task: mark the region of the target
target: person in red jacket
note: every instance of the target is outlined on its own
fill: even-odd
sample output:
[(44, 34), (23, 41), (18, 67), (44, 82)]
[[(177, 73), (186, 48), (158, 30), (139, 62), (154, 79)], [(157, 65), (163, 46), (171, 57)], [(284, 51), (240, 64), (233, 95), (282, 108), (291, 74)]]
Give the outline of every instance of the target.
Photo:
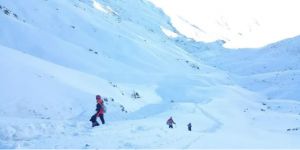
[(97, 114), (96, 112), (96, 117), (100, 117), (101, 123), (104, 124), (105, 124), (104, 115), (105, 111), (105, 107), (102, 99), (100, 95), (96, 95), (97, 104), (96, 107)]
[(176, 124), (173, 120), (171, 116), (167, 121), (168, 122), (166, 122), (168, 126), (169, 124), (169, 128), (173, 128), (173, 124)]

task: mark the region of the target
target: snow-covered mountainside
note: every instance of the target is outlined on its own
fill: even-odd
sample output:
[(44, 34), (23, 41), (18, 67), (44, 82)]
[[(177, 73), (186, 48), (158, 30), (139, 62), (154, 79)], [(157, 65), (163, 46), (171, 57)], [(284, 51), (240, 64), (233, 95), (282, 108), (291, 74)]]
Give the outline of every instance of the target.
[(257, 48), (284, 39), (293, 37), (300, 34), (300, 24), (299, 17), (300, 11), (298, 8), (299, 3), (298, 0), (280, 0), (272, 1), (250, 0), (208, 0), (172, 0), (172, 3), (168, 0), (149, 0), (157, 6), (162, 8), (167, 15), (171, 17), (171, 21), (174, 27), (181, 33), (198, 41), (211, 42), (217, 40), (223, 40), (227, 42), (223, 45), (228, 48)]
[[(299, 38), (288, 39), (259, 49), (250, 49), (239, 51), (223, 48), (224, 41), (220, 40), (212, 43), (196, 42), (180, 34), (162, 10), (145, 0), (117, 0), (113, 1), (101, 0), (18, 0), (12, 1), (0, 0), (0, 104), (0, 148), (299, 148), (300, 125), (300, 95), (296, 92), (299, 87)], [(89, 119), (95, 112), (95, 94), (103, 95), (107, 111), (105, 115), (106, 124), (92, 128)], [(172, 115), (176, 124), (172, 130), (167, 127), (166, 121)], [(192, 123), (192, 132), (187, 131), (188, 122)]]
[(300, 101), (300, 95), (298, 92), (300, 80), (300, 44), (300, 36), (277, 42), (258, 49), (227, 49), (222, 47), (223, 41), (208, 43), (195, 42), (194, 40), (187, 40), (183, 38), (176, 38), (175, 43), (192, 54), (200, 60), (211, 66), (227, 71), (234, 79), (241, 86), (254, 91), (262, 93), (268, 97), (268, 99), (290, 99)]

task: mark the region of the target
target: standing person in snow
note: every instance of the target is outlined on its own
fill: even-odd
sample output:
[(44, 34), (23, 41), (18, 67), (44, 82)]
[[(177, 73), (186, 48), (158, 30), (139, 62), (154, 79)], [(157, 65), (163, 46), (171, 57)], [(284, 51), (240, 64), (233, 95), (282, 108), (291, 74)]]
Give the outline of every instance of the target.
[(168, 122), (166, 122), (168, 126), (169, 124), (169, 128), (173, 128), (173, 124), (176, 124), (173, 120), (171, 116), (167, 121)]
[(105, 124), (104, 115), (105, 111), (105, 107), (103, 101), (104, 100), (102, 100), (100, 95), (96, 95), (97, 105), (96, 104), (96, 109), (97, 113), (96, 118), (99, 117), (100, 117), (101, 123), (104, 124)]
[(188, 131), (191, 131), (192, 125), (190, 122), (187, 126), (188, 126)]

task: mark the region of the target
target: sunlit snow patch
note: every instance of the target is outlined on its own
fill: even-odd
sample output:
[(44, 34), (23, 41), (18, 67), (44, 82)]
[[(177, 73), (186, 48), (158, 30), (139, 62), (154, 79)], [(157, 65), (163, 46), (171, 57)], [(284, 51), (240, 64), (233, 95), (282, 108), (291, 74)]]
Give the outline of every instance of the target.
[(161, 26), (161, 30), (162, 30), (164, 34), (171, 38), (175, 38), (178, 37), (178, 34), (165, 28)]
[(93, 4), (94, 8), (96, 8), (98, 10), (108, 14), (118, 14), (116, 12), (112, 10), (109, 6), (104, 6), (95, 0), (93, 0)]

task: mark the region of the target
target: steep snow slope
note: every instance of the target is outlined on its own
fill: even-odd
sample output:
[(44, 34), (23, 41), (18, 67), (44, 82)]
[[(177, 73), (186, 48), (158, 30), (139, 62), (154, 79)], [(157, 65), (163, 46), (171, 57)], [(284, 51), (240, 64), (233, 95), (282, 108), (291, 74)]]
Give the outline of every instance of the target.
[[(267, 97), (259, 93), (252, 92), (239, 86), (231, 75), (223, 71), (205, 64), (203, 60), (198, 60), (167, 36), (166, 32), (178, 34), (176, 30), (170, 23), (169, 18), (147, 1), (139, 0), (122, 1), (92, 0), (70, 0), (62, 1), (58, 0), (50, 1), (46, 0), (8, 1), (0, 0), (0, 20), (1, 24), (0, 33), (0, 67), (1, 71), (0, 98), (0, 148), (299, 148), (299, 133), (297, 127), (299, 123), (298, 103), (290, 100), (288, 104), (279, 100), (271, 102), (267, 101)], [(107, 112), (105, 116), (107, 123), (96, 128), (91, 128), (88, 120), (94, 112), (95, 102), (94, 97), (96, 93), (106, 97)], [(205, 47), (215, 47), (216, 53), (206, 52), (207, 56), (213, 56), (217, 54), (223, 54), (221, 45), (222, 41), (201, 45)], [(166, 127), (165, 122), (169, 116), (173, 116), (176, 123), (175, 129), (171, 130)], [(187, 132), (186, 125), (189, 121), (193, 123), (193, 132)], [(184, 39), (183, 45), (195, 48), (192, 41), (188, 42)], [(131, 97), (135, 92), (139, 92), (140, 98)], [(278, 109), (277, 104), (285, 108)]]

